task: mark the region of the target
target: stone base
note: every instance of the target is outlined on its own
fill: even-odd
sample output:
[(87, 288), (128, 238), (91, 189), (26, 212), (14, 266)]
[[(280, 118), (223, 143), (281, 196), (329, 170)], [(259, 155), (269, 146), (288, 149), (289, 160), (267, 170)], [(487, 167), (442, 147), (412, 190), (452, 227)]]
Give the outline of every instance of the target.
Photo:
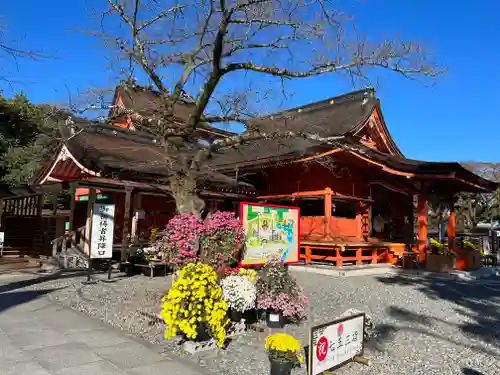
[[(216, 343), (216, 339), (210, 339), (212, 340), (202, 342), (186, 341), (182, 344), (183, 350), (191, 354), (194, 354), (199, 352), (213, 349), (217, 349), (219, 348)], [(246, 326), (244, 321), (237, 323), (230, 323), (230, 326), (226, 334), (226, 338), (235, 336), (240, 335), (246, 332)]]

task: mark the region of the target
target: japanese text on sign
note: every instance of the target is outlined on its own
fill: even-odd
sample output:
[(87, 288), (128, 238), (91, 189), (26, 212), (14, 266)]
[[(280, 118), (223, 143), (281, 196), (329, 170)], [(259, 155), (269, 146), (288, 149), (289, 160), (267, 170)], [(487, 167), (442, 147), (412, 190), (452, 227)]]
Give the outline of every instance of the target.
[(93, 206), (92, 225), (91, 242), (91, 258), (111, 258), (112, 256), (113, 239), (114, 229), (114, 221), (115, 205), (95, 203)]
[(328, 370), (338, 368), (356, 356), (362, 354), (363, 350), (363, 344), (364, 314), (359, 314), (331, 322), (311, 329), (309, 361), (309, 375), (316, 375)]

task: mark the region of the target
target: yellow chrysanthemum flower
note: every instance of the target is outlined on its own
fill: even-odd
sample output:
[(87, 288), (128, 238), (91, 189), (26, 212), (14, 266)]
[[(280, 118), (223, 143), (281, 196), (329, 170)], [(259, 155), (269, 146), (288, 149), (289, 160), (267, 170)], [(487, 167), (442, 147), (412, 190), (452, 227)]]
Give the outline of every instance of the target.
[(165, 334), (165, 338), (169, 339), (176, 335), (179, 331), (185, 334), (188, 338), (192, 339), (196, 338), (196, 328), (199, 323), (206, 322), (210, 331), (212, 337), (216, 339), (219, 346), (222, 346), (225, 340), (226, 332), (226, 328), (229, 323), (227, 316), (227, 304), (221, 300), (222, 296), (222, 292), (221, 288), (217, 282), (217, 276), (214, 270), (209, 266), (199, 263), (190, 263), (183, 268), (179, 273), (179, 277), (174, 283), (168, 293), (162, 299), (162, 310), (160, 314), (166, 325)]

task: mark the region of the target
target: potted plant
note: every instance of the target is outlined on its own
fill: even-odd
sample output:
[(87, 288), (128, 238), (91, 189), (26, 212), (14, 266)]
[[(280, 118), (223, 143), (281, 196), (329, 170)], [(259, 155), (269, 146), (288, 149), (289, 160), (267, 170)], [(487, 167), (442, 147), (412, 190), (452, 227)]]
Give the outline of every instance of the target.
[(301, 365), (303, 360), (300, 354), (300, 346), (298, 341), (293, 337), (287, 334), (277, 333), (266, 338), (265, 346), (270, 362), (270, 375), (290, 375), (292, 369)]
[(221, 278), (227, 275), (227, 271), (233, 269), (237, 265), (244, 243), (244, 231), (240, 222), (235, 216), (234, 212), (228, 212), (218, 211), (208, 215), (204, 223), (204, 230), (200, 240), (200, 261), (213, 267)]
[(250, 281), (255, 284), (256, 282), (257, 273), (255, 270), (246, 268), (239, 268), (238, 271), (238, 275), (245, 277)]
[(266, 321), (269, 328), (282, 328), (287, 321), (293, 322), (297, 322), (305, 318), (308, 300), (302, 289), (297, 284), (295, 280), (290, 274), (287, 267), (280, 261), (279, 255), (270, 257), (262, 269), (260, 270), (256, 285), (257, 289), (257, 294), (256, 307), (266, 311)]
[[(246, 277), (249, 281), (255, 285), (256, 285), (257, 281), (257, 273), (254, 269), (246, 268), (239, 268), (237, 271), (237, 275), (240, 276)], [(245, 320), (246, 324), (251, 324), (255, 323), (260, 320), (259, 319), (259, 314), (255, 306), (254, 307), (248, 310), (247, 310), (243, 313), (243, 317)]]
[(447, 244), (443, 244), (431, 238), (430, 243), (431, 252), (426, 255), (425, 266), (427, 270), (437, 272), (444, 272), (451, 271), (454, 267), (455, 260), (457, 255), (456, 253), (449, 249)]
[(246, 277), (235, 274), (228, 276), (221, 281), (221, 284), (223, 297), (227, 302), (229, 309), (230, 321), (239, 322), (243, 319), (243, 313), (255, 307), (256, 291), (255, 285)]
[(177, 270), (188, 264), (199, 261), (198, 254), (200, 238), (204, 230), (204, 224), (197, 216), (185, 213), (176, 215), (168, 221), (167, 225), (162, 237), (155, 243), (158, 256)]
[(217, 274), (210, 266), (200, 263), (190, 263), (180, 270), (178, 278), (172, 286), (168, 293), (162, 300), (162, 310), (160, 314), (166, 325), (165, 338), (169, 339), (181, 332), (186, 338), (198, 341), (207, 341), (210, 337), (215, 338), (219, 347), (223, 345), (226, 334), (226, 328), (229, 323), (227, 316), (227, 303), (222, 297), (222, 290), (217, 281)]

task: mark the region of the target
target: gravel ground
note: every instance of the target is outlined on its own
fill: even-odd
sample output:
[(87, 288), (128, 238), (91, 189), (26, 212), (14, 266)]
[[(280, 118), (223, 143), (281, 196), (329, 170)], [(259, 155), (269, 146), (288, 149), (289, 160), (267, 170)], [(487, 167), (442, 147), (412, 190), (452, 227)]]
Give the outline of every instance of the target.
[[(338, 370), (335, 374), (392, 374), (396, 375), (447, 374), (493, 375), (500, 374), (500, 284), (411, 275), (332, 277), (308, 273), (294, 272), (299, 284), (303, 286), (310, 299), (309, 320), (298, 326), (286, 326), (284, 331), (295, 336), (306, 346), (308, 339), (308, 330), (311, 324), (316, 325), (333, 319), (349, 308), (356, 308), (364, 311), (373, 317), (377, 326), (378, 338), (367, 343), (366, 356), (373, 360), (371, 368), (352, 363)], [(83, 285), (84, 277), (66, 276), (55, 280), (37, 281), (31, 285), (17, 284), (7, 279), (0, 279), (0, 292), (15, 288), (19, 291), (26, 289), (49, 289), (48, 297), (57, 302), (96, 317), (118, 328), (129, 331), (160, 346), (166, 351), (189, 358), (221, 375), (246, 375), (269, 374), (269, 364), (263, 348), (264, 337), (272, 331), (268, 329), (252, 331), (234, 338), (226, 350), (211, 350), (192, 356), (182, 352), (175, 342), (164, 342), (162, 323), (154, 319), (160, 308), (160, 300), (171, 283), (169, 278), (149, 278), (142, 276), (130, 278), (113, 277), (112, 282), (106, 282), (97, 275), (97, 284)], [(304, 368), (293, 371), (297, 375), (307, 374)]]

